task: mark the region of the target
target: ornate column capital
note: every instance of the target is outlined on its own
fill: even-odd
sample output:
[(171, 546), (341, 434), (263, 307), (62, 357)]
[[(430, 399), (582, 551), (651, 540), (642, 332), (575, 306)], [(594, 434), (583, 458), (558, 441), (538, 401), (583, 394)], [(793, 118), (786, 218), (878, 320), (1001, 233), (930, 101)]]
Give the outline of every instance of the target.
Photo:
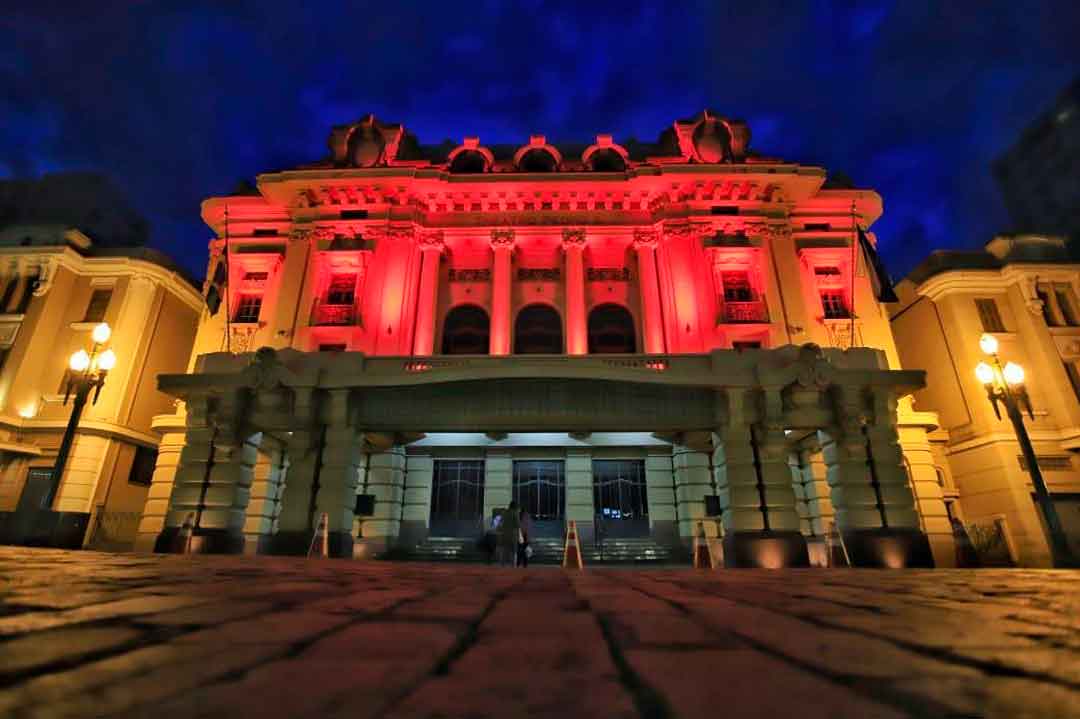
[(490, 243), (493, 249), (513, 249), (516, 243), (515, 230), (509, 228), (504, 229), (495, 229), (491, 231)]
[(791, 229), (789, 224), (750, 223), (743, 226), (742, 230), (748, 237), (765, 239), (770, 241), (777, 240), (790, 236)]
[(435, 251), (439, 253), (443, 251), (445, 246), (443, 233), (440, 229), (435, 231), (427, 231), (419, 233), (418, 242), (422, 251)]
[(658, 234), (654, 229), (648, 228), (637, 228), (634, 232), (633, 243), (636, 249), (649, 248), (655, 248), (658, 243)]
[(583, 249), (587, 242), (586, 233), (583, 228), (564, 228), (562, 232), (562, 245), (565, 251), (572, 248)]

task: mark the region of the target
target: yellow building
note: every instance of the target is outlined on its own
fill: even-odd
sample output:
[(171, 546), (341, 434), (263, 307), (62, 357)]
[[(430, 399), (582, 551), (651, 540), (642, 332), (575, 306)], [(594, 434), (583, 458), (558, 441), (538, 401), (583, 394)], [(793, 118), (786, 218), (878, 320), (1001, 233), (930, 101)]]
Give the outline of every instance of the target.
[[(150, 430), (152, 416), (173, 410), (173, 400), (155, 387), (158, 373), (185, 371), (203, 301), (199, 293), (162, 254), (140, 248), (98, 248), (77, 229), (43, 225), (7, 227), (0, 232), (0, 542), (74, 546), (129, 548), (146, 496), (160, 438)], [(51, 482), (51, 471), (72, 407), (64, 404), (68, 359), (73, 352), (89, 346), (91, 330), (102, 321), (113, 329), (109, 344), (119, 357), (94, 404), (87, 404), (59, 487)]]
[(1015, 560), (1025, 566), (1050, 566), (1050, 554), (1046, 528), (1034, 502), (1032, 483), (1013, 430), (1003, 412), (999, 419), (973, 369), (985, 358), (978, 343), (981, 335), (988, 332), (998, 339), (1002, 361), (1018, 362), (1026, 371), (1026, 383), (1035, 419), (1025, 418), (1043, 475), (1075, 554), (1080, 552), (1080, 470), (1076, 455), (1080, 445), (1080, 265), (1069, 260), (1063, 239), (1026, 235), (994, 238), (982, 251), (935, 251), (896, 288), (901, 301), (892, 312), (892, 327), (903, 366), (927, 369), (927, 385), (915, 393), (918, 405), (938, 411), (942, 429), (932, 435), (938, 455), (946, 501), (951, 516), (962, 523), (988, 525), (1004, 519)]

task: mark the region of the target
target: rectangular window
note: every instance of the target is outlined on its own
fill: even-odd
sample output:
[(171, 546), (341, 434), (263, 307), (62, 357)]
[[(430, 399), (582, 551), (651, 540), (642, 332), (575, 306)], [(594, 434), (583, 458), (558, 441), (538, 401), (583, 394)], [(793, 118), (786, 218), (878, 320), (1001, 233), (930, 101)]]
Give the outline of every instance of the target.
[(976, 299), (975, 302), (984, 332), (1004, 332), (1006, 331), (998, 310), (995, 300), (991, 299)]
[(234, 314), (233, 321), (239, 323), (253, 323), (258, 322), (261, 309), (262, 297), (261, 295), (248, 294), (240, 295), (236, 310)]
[(845, 299), (842, 291), (836, 290), (822, 290), (820, 294), (825, 319), (846, 319), (850, 318), (849, 310), (846, 305)]
[(1054, 315), (1050, 296), (1046, 289), (1040, 287), (1036, 289), (1037, 295), (1042, 304), (1042, 313), (1047, 326), (1052, 327), (1061, 326)]
[(112, 295), (112, 289), (95, 289), (92, 293), (83, 318), (83, 322), (92, 323), (99, 323), (103, 321)]
[(1078, 401), (1080, 401), (1080, 370), (1075, 362), (1071, 362), (1065, 361), (1063, 364), (1069, 379), (1074, 394)]
[(732, 205), (721, 205), (711, 207), (711, 214), (716, 215), (739, 215), (739, 207)]
[(33, 296), (33, 291), (40, 275), (37, 272), (28, 276), (23, 284), (22, 291), (20, 298), (14, 312), (16, 314), (25, 314), (28, 309)]
[(14, 277), (9, 277), (5, 285), (3, 293), (0, 297), (0, 313), (7, 313), (8, 308), (14, 295), (15, 290), (18, 284), (18, 278), (13, 276)]
[(253, 236), (257, 237), (261, 237), (278, 236), (278, 230), (273, 228), (255, 228), (253, 232)]
[(150, 487), (158, 453), (156, 449), (140, 446), (137, 447), (128, 479), (128, 484)]
[(731, 343), (734, 350), (741, 351), (747, 349), (760, 349), (763, 344), (759, 341), (735, 341)]
[(721, 281), (723, 286), (724, 302), (746, 302), (753, 301), (754, 297), (747, 271), (726, 271), (721, 273)]
[(357, 278), (357, 274), (342, 274), (333, 276), (327, 291), (326, 300), (326, 305), (353, 305), (355, 300), (355, 290)]
[(841, 274), (840, 269), (835, 266), (819, 266), (814, 269), (815, 276), (827, 278), (839, 278)]
[(259, 282), (265, 282), (268, 278), (268, 272), (264, 271), (253, 271), (251, 272), (246, 272), (243, 278), (244, 281)]
[(1066, 287), (1055, 287), (1055, 296), (1061, 316), (1065, 324), (1069, 326), (1076, 326), (1080, 325), (1072, 299), (1072, 292)]
[(324, 352), (342, 352), (346, 350), (346, 344), (320, 344), (317, 351)]
[(368, 210), (342, 210), (340, 213), (340, 219), (366, 219), (368, 216)]
[(832, 229), (830, 223), (806, 223), (804, 227), (806, 231), (828, 231)]

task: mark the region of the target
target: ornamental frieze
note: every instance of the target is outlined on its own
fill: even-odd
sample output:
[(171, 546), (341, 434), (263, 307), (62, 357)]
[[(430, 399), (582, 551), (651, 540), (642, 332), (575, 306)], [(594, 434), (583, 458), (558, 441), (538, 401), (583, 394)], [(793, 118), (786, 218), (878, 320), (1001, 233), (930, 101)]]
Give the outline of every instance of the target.
[(611, 268), (591, 267), (586, 270), (586, 277), (588, 281), (604, 281), (629, 282), (631, 279), (631, 274), (629, 268), (625, 267), (619, 268)]
[(517, 277), (518, 281), (559, 281), (561, 277), (561, 272), (559, 268), (519, 268), (517, 272)]
[(491, 282), (491, 270), (487, 268), (469, 269), (461, 269), (449, 268), (448, 280), (451, 282)]

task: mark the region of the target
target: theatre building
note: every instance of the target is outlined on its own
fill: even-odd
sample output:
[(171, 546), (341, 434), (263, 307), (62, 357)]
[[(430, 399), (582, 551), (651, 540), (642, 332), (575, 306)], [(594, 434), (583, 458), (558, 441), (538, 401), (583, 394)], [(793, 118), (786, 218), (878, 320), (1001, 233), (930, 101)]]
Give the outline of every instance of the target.
[(326, 161), (258, 176), (256, 191), (204, 201), (203, 217), (213, 231), (204, 311), (188, 373), (160, 376), (159, 388), (182, 401), (179, 412), (154, 419), (162, 443), (136, 545), (140, 550), (175, 551), (192, 522), (191, 550), (210, 552), (289, 553), (306, 551), (324, 513), (334, 556), (376, 556), (448, 537), (475, 540), (485, 519), (514, 500), (533, 515), (537, 536), (559, 537), (574, 519), (586, 544), (625, 541), (672, 552), (686, 547), (702, 528), (714, 540), (726, 566), (783, 566), (821, 562), (827, 540), (842, 537), (853, 564), (949, 566), (954, 552), (931, 442), (937, 415), (913, 410), (909, 395), (924, 385), (924, 371), (900, 368), (887, 314), (875, 297), (871, 234), (860, 248), (855, 225), (868, 229), (882, 212), (881, 198), (871, 190), (829, 189), (824, 171), (751, 152), (747, 125), (707, 112), (664, 128), (656, 142), (619, 144), (608, 134), (579, 145), (554, 144), (537, 134), (518, 146), (488, 146), (474, 136), (454, 145), (424, 146), (402, 126), (372, 118), (332, 129)]

